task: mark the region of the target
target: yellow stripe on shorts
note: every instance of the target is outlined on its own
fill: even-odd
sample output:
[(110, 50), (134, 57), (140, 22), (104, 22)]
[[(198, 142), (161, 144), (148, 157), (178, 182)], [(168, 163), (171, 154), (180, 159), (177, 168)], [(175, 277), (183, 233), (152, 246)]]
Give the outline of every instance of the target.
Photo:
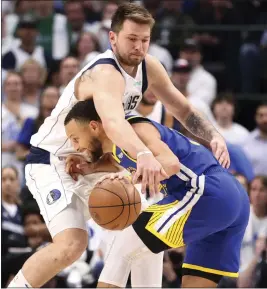
[(174, 248), (176, 248), (181, 247), (185, 245), (183, 238), (183, 232), (185, 224), (191, 212), (191, 209), (189, 210), (172, 224), (168, 230), (163, 234), (155, 230), (154, 225), (163, 215), (167, 210), (171, 208), (179, 202), (177, 201), (174, 202), (170, 204), (162, 205), (160, 205), (156, 204), (151, 206), (144, 211), (147, 212), (153, 212), (153, 214), (148, 222), (146, 226), (146, 229), (158, 238), (168, 246)]

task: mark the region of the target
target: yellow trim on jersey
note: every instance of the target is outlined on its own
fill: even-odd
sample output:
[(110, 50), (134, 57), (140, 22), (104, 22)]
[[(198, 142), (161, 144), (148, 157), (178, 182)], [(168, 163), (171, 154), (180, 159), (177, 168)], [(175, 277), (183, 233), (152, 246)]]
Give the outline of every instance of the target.
[(183, 238), (183, 232), (184, 226), (190, 214), (192, 209), (189, 210), (172, 224), (168, 230), (163, 234), (159, 232), (157, 232), (154, 226), (156, 222), (160, 220), (160, 219), (164, 214), (165, 212), (175, 206), (178, 202), (179, 201), (175, 201), (172, 203), (164, 205), (160, 205), (156, 204), (151, 206), (144, 211), (147, 212), (154, 212), (147, 224), (145, 228), (163, 242), (167, 245), (172, 248), (176, 248), (181, 247), (185, 245)]
[(178, 203), (178, 200), (173, 202), (172, 203), (160, 205), (158, 204), (154, 204), (150, 206), (146, 209), (143, 211), (150, 212), (159, 212), (164, 211), (164, 212), (169, 209), (171, 208)]
[(119, 158), (117, 157), (116, 150), (117, 147), (114, 143), (113, 146), (112, 151), (113, 157), (119, 164), (121, 162)]
[(224, 276), (233, 277), (238, 277), (239, 275), (239, 273), (230, 272), (224, 271), (213, 269), (208, 268), (196, 265), (188, 264), (189, 263), (185, 263), (181, 266), (184, 268), (192, 269), (202, 271), (204, 272), (216, 274)]
[(137, 163), (137, 160), (132, 158), (132, 157), (127, 154), (127, 152), (122, 149), (121, 148), (122, 153), (128, 158), (135, 163)]

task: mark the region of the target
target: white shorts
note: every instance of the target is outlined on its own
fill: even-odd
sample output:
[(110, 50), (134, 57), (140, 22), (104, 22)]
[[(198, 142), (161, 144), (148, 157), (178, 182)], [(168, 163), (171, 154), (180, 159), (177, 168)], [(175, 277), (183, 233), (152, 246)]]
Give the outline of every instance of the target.
[(79, 176), (78, 181), (74, 181), (69, 174), (65, 173), (65, 161), (51, 155), (50, 160), (51, 164), (28, 164), (25, 168), (25, 173), (26, 183), (30, 191), (37, 202), (38, 206), (52, 237), (56, 234), (68, 228), (75, 228), (86, 229), (86, 222), (90, 217), (88, 206), (88, 200), (90, 193), (95, 185), (101, 177), (108, 173), (99, 173), (86, 176)]
[(144, 244), (135, 232), (131, 226), (120, 232), (108, 232), (105, 237), (108, 242), (106, 245), (104, 267), (99, 278), (99, 282), (102, 282), (125, 288), (130, 273), (131, 271), (131, 284), (132, 288), (139, 287), (149, 288), (154, 287), (162, 287), (163, 261), (163, 252), (156, 254), (152, 253)]

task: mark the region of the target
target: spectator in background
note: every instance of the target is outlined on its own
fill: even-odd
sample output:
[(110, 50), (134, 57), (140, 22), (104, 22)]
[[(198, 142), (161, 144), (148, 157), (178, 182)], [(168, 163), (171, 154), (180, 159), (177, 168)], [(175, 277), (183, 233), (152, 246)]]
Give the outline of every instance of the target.
[(190, 80), (190, 73), (192, 69), (187, 60), (183, 59), (179, 59), (175, 61), (172, 74), (171, 79), (176, 88), (185, 96), (186, 96), (191, 104), (201, 112), (214, 124), (215, 120), (211, 111), (210, 107), (202, 100), (197, 98), (191, 97), (188, 91), (188, 83)]
[(36, 60), (32, 59), (28, 59), (22, 66), (20, 72), (23, 81), (24, 87), (24, 95), (23, 99), (25, 103), (32, 105), (38, 108), (39, 108), (39, 106), (41, 90), (45, 82), (46, 78), (46, 71)]
[(24, 161), (29, 152), (31, 146), (30, 143), (31, 136), (37, 132), (39, 128), (43, 123), (45, 118), (49, 116), (57, 103), (59, 98), (59, 90), (55, 87), (50, 86), (46, 88), (43, 92), (41, 96), (39, 114), (36, 119), (31, 117), (26, 119), (20, 132), (17, 139), (16, 152), (17, 160)]
[[(154, 36), (158, 39), (157, 43), (162, 46), (169, 50), (173, 57), (176, 58), (177, 56), (177, 52), (180, 48), (185, 39), (191, 36), (193, 32), (192, 27), (194, 23), (191, 17), (188, 15), (183, 14), (182, 9), (182, 0), (176, 0), (168, 1), (160, 1), (160, 7), (155, 16), (156, 23), (160, 23), (160, 26), (154, 28)], [(177, 25), (184, 25), (183, 29), (177, 29)]]
[(19, 71), (25, 61), (31, 58), (35, 59), (42, 67), (46, 67), (46, 60), (44, 50), (41, 46), (36, 45), (36, 40), (38, 31), (37, 30), (37, 24), (35, 20), (29, 16), (24, 16), (19, 23), (17, 29), (16, 33), (21, 42), (20, 45), (14, 45), (3, 55), (2, 60), (2, 67), (6, 70), (14, 70)]
[(2, 168), (2, 194), (1, 217), (1, 233), (2, 239), (1, 244), (2, 252), (2, 256), (6, 256), (8, 252), (10, 247), (24, 247), (26, 244), (26, 240), (24, 234), (23, 224), (22, 219), (21, 209), (18, 204), (19, 197), (18, 196), (20, 188), (19, 183), (18, 172), (15, 167), (9, 166)]
[[(25, 15), (30, 13), (33, 8), (33, 1), (29, 0), (17, 0), (12, 2), (14, 2), (14, 12), (6, 15), (5, 14), (4, 23), (6, 30), (6, 36), (13, 38), (15, 34), (17, 26), (19, 22), (19, 19), (23, 17)], [(2, 4), (8, 1), (1, 1), (3, 2)]]
[(109, 46), (109, 32), (111, 25), (111, 20), (118, 7), (118, 5), (116, 1), (107, 1), (103, 9), (101, 21), (97, 22), (96, 22), (91, 25), (89, 30), (95, 34), (98, 38), (99, 43), (101, 52), (104, 52)]
[(4, 98), (4, 102), (2, 105), (2, 166), (6, 166), (12, 163), (19, 171), (20, 176), (22, 176), (22, 164), (18, 162), (15, 156), (15, 152), (16, 140), (18, 136), (19, 132), (24, 121), (27, 117), (31, 117), (35, 118), (38, 113), (38, 109), (30, 105), (23, 103), (22, 99), (23, 91), (23, 83), (21, 78), (19, 74), (14, 72), (9, 72), (6, 78), (3, 86)]
[(79, 71), (79, 62), (77, 58), (69, 56), (69, 57), (64, 58), (60, 64), (60, 69), (59, 73), (60, 81), (60, 94), (62, 94), (65, 88), (72, 79)]
[(173, 66), (173, 60), (172, 56), (169, 51), (165, 48), (157, 44), (157, 39), (156, 39), (154, 34), (152, 30), (151, 40), (148, 51), (148, 55), (149, 54), (157, 58), (165, 68), (169, 75), (171, 75), (172, 70)]
[(208, 72), (204, 68), (201, 64), (202, 57), (201, 50), (199, 45), (196, 40), (190, 39), (186, 39), (181, 48), (180, 53), (180, 58), (187, 60), (192, 68), (192, 73), (191, 71), (190, 79), (188, 85), (188, 92), (191, 98), (195, 98), (203, 100), (207, 105), (211, 105), (211, 104), (215, 97), (217, 92), (217, 84), (216, 80), (213, 75)]
[(266, 249), (266, 244), (258, 244), (259, 237), (264, 238), (266, 243), (267, 236), (266, 231), (267, 233), (267, 176), (258, 176), (251, 182), (249, 194), (251, 205), (250, 216), (249, 221), (244, 237), (241, 250), (241, 262), (240, 273), (239, 277), (238, 282), (239, 287), (245, 287), (250, 288), (254, 285), (255, 279), (255, 269), (258, 261), (264, 248)]
[(212, 105), (212, 109), (217, 123), (216, 126), (218, 130), (226, 140), (228, 142), (232, 144), (243, 146), (245, 141), (249, 135), (249, 131), (241, 125), (233, 121), (235, 112), (235, 106), (234, 99), (232, 94), (220, 94), (214, 101)]
[(67, 18), (70, 41), (71, 48), (75, 47), (81, 33), (82, 33), (89, 30), (90, 24), (86, 23), (86, 18), (85, 11), (83, 7), (83, 1), (79, 0), (67, 0), (65, 4), (65, 13)]
[(255, 130), (250, 133), (249, 137), (248, 137), (244, 146), (244, 150), (247, 156), (251, 162), (253, 166), (255, 175), (262, 174), (267, 176), (267, 159), (266, 155), (267, 149), (267, 101), (258, 106), (256, 113), (256, 122), (257, 126)]
[(248, 193), (249, 186), (249, 183), (247, 179), (244, 175), (237, 173), (233, 173), (233, 174), (235, 177), (239, 182), (245, 189)]
[(140, 116), (145, 117), (169, 127), (179, 130), (180, 126), (179, 122), (167, 111), (163, 105), (149, 89), (143, 94), (143, 97), (141, 101), (137, 107), (133, 112), (133, 114)]
[(91, 54), (95, 56), (97, 51), (98, 54), (99, 52), (99, 45), (97, 37), (92, 33), (90, 32), (83, 32), (77, 41), (76, 50), (74, 54), (77, 59), (78, 59), (80, 64), (80, 68), (83, 68), (88, 62), (88, 56), (89, 58)]
[(39, 34), (38, 39), (38, 44), (42, 46), (47, 56), (47, 62), (50, 64), (52, 60), (61, 60), (68, 55), (70, 47), (67, 25), (67, 19), (65, 15), (54, 13), (54, 1), (38, 0), (40, 1), (33, 1), (34, 5), (34, 10), (38, 19), (38, 30)]

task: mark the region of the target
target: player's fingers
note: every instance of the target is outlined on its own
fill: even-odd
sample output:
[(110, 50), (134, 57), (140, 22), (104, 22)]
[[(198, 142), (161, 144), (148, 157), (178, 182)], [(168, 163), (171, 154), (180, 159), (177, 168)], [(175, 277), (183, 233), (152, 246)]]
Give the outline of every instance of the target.
[(146, 189), (148, 185), (148, 175), (146, 170), (144, 170), (142, 176), (141, 188), (141, 192), (144, 194), (146, 193)]
[(215, 157), (219, 162), (219, 159), (222, 153), (222, 149), (221, 148), (217, 148), (216, 152), (215, 153)]
[(223, 166), (223, 164), (225, 161), (227, 156), (225, 151), (223, 152), (222, 152), (218, 160), (221, 165)]
[(163, 168), (163, 166), (160, 171), (160, 173), (165, 179), (169, 178), (169, 176)]
[(133, 175), (132, 181), (134, 185), (135, 184), (136, 184), (138, 180), (142, 173), (137, 167), (137, 169), (136, 171)]
[(158, 194), (160, 190), (159, 191), (160, 185), (160, 172), (157, 172), (155, 175), (155, 194)]
[(153, 197), (155, 194), (155, 175), (154, 171), (150, 170), (152, 171), (148, 171), (148, 179), (149, 193), (150, 197)]
[(65, 170), (69, 175), (71, 171), (72, 162), (71, 161), (67, 163), (66, 162)]
[(78, 181), (78, 175), (80, 174), (76, 173), (72, 173), (71, 175), (74, 180), (77, 181)]

